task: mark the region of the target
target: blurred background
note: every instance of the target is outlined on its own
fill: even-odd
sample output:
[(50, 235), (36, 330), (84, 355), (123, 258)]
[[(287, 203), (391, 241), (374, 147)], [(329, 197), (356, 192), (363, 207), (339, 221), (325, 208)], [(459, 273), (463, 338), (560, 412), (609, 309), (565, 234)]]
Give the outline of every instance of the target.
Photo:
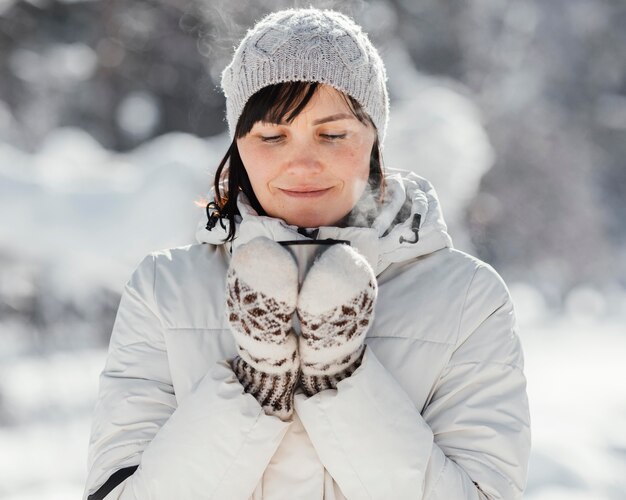
[(204, 211), (193, 203), (208, 192), (213, 172), (228, 147), (220, 74), (246, 30), (269, 11), (294, 6), (334, 8), (354, 17), (378, 47), (387, 66), (391, 103), (390, 123), (383, 153), (386, 166), (410, 169), (430, 180), (437, 190), (455, 247), (493, 264), (509, 286), (515, 302), (525, 354), (533, 430), (533, 449), (526, 497), (531, 500), (626, 499), (626, 385), (626, 113), (626, 3), (622, 0), (481, 0), (458, 2), (437, 0), (323, 1), (228, 1), (0, 0), (0, 478), (0, 498), (15, 500), (80, 498), (83, 489), (91, 415), (111, 330), (124, 284), (143, 256), (154, 250), (194, 243), (195, 226)]

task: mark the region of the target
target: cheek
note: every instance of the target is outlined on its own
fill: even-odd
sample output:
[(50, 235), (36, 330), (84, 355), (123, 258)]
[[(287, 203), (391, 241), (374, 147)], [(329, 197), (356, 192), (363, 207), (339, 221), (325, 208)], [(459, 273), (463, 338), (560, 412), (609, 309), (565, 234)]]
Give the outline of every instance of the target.
[(261, 149), (245, 144), (238, 145), (240, 156), (253, 188), (255, 191), (266, 184), (270, 173), (266, 166), (273, 164), (267, 153)]
[(350, 180), (354, 183), (360, 185), (369, 178), (370, 158), (371, 147), (365, 147), (361, 144), (359, 147), (349, 148), (341, 155), (341, 162), (337, 162), (342, 165), (342, 175), (346, 181)]
[(343, 183), (343, 188), (340, 195), (340, 204), (338, 207), (341, 211), (343, 215), (351, 210), (356, 205), (366, 188), (369, 177), (369, 168), (371, 147), (367, 150), (362, 146), (357, 148), (349, 148), (345, 150), (339, 155), (334, 158), (334, 163), (337, 167), (337, 172)]

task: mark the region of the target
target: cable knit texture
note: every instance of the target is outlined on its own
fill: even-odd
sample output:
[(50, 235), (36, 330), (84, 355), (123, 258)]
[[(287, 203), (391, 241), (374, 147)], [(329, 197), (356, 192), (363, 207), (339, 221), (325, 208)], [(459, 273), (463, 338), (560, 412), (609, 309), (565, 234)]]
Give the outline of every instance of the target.
[(289, 252), (268, 238), (258, 237), (242, 246), (234, 253), (227, 275), (226, 305), (229, 323), (236, 342), (238, 355), (231, 362), (231, 367), (247, 393), (252, 394), (267, 413), (285, 420), (291, 418), (293, 410), (293, 396), (298, 379), (299, 361), (296, 336), (291, 328), (291, 320), (297, 301), (298, 273), (296, 264)]
[(355, 98), (368, 113), (378, 130), (380, 144), (383, 144), (389, 113), (389, 102), (386, 84), (387, 77), (383, 61), (366, 34), (351, 18), (337, 11), (306, 8), (283, 10), (269, 14), (248, 31), (236, 50), (232, 60), (222, 73), (221, 85), (226, 98), (226, 112), (230, 135), (233, 139), (237, 122), (248, 99), (259, 90), (269, 85), (289, 81), (301, 81), (318, 82), (330, 85)]
[(335, 245), (321, 255), (311, 268), (304, 281), (298, 298), (297, 313), (300, 320), (302, 331), (299, 341), (299, 350), (301, 358), (301, 373), (300, 382), (305, 393), (310, 396), (325, 389), (336, 388), (338, 382), (351, 375), (360, 365), (365, 348), (363, 343), (367, 330), (373, 319), (374, 309), (377, 293), (377, 281), (374, 273), (364, 257), (348, 245)]

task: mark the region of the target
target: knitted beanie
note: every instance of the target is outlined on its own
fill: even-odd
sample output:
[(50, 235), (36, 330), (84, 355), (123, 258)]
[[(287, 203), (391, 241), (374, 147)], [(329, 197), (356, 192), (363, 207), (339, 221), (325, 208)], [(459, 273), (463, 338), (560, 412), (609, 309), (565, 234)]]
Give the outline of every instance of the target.
[(226, 98), (226, 111), (230, 137), (234, 138), (236, 125), (248, 99), (260, 89), (269, 85), (289, 81), (312, 81), (329, 85), (353, 97), (370, 116), (378, 131), (379, 142), (382, 147), (388, 120), (389, 102), (386, 84), (386, 70), (378, 52), (367, 36), (355, 22), (344, 14), (328, 9), (305, 8), (283, 10), (269, 14), (248, 31), (236, 50), (232, 60), (222, 73), (221, 85)]

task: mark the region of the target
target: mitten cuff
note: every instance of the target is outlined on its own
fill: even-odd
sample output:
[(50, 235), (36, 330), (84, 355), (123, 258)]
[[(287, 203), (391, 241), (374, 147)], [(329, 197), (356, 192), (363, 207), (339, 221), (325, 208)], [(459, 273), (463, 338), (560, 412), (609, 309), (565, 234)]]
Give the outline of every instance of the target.
[(298, 382), (298, 369), (292, 369), (280, 374), (271, 374), (256, 369), (239, 356), (236, 356), (230, 363), (232, 369), (243, 387), (245, 392), (254, 396), (264, 410), (266, 414), (276, 416), (284, 421), (291, 419), (293, 412), (293, 396)]
[(233, 328), (233, 333), (237, 342), (236, 346), (239, 356), (256, 369), (271, 374), (275, 374), (279, 375), (288, 371), (297, 371), (300, 361), (298, 353), (298, 341), (296, 336), (292, 333), (285, 337), (280, 344), (258, 341), (253, 338), (241, 335)]
[(344, 358), (328, 364), (308, 364), (301, 363), (302, 371), (300, 375), (300, 384), (307, 396), (312, 396), (323, 390), (330, 389), (336, 389), (338, 383), (342, 380), (352, 375), (361, 364), (365, 349), (365, 345), (363, 345), (350, 355)]

